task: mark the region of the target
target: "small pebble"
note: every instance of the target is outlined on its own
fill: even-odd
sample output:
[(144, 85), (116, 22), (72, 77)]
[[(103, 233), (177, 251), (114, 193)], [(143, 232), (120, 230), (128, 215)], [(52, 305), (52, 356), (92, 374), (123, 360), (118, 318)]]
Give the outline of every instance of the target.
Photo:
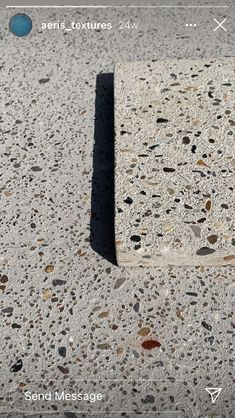
[(99, 344), (98, 343), (97, 348), (101, 350), (106, 350), (111, 349), (111, 345), (107, 343), (101, 343), (103, 344)]
[(48, 78), (43, 78), (39, 80), (40, 85), (41, 84), (45, 84), (51, 80)]
[(42, 294), (42, 299), (45, 300), (51, 299), (52, 295), (52, 291), (49, 287), (48, 289), (45, 289)]
[(201, 321), (203, 322), (201, 323), (203, 327), (209, 331), (213, 330), (212, 329), (212, 326), (206, 322), (205, 321)]
[(147, 336), (151, 331), (152, 330), (148, 327), (144, 327), (142, 328), (138, 331), (138, 335), (143, 336)]
[(62, 346), (63, 347), (59, 347), (58, 350), (59, 355), (64, 358), (66, 357), (66, 350), (67, 352), (66, 347)]
[(173, 168), (168, 167), (164, 167), (163, 170), (165, 172), (170, 173), (175, 172), (175, 169)]
[(139, 309), (140, 305), (138, 301), (137, 303), (133, 305), (133, 308), (136, 313), (140, 312), (139, 311)]
[(147, 341), (142, 342), (142, 346), (144, 349), (149, 350), (160, 347), (161, 345), (161, 343), (156, 340), (145, 340)]
[(114, 288), (115, 290), (119, 288), (125, 283), (126, 279), (124, 278), (121, 278), (117, 279), (117, 280), (115, 284), (114, 283)]
[(54, 268), (54, 266), (52, 265), (48, 265), (45, 269), (46, 272), (49, 273), (53, 272)]
[(157, 123), (167, 123), (168, 121), (168, 119), (162, 118), (158, 118), (157, 121)]
[(197, 250), (196, 254), (200, 256), (205, 256), (211, 254), (215, 252), (215, 249), (214, 249), (207, 247), (203, 247), (201, 248), (198, 250)]
[(65, 374), (69, 374), (69, 369), (67, 367), (59, 366), (61, 365), (57, 366), (57, 367), (60, 371), (61, 373)]
[(215, 235), (211, 235), (207, 237), (208, 242), (211, 244), (215, 244), (217, 242), (218, 238), (218, 236), (214, 234)]
[(127, 197), (124, 201), (124, 203), (131, 204), (133, 203), (133, 199), (132, 199), (129, 197)]
[(141, 237), (137, 235), (132, 235), (130, 238), (131, 241), (136, 242), (140, 242), (141, 241)]
[(14, 373), (15, 373), (21, 370), (23, 366), (23, 363), (21, 359), (19, 359), (15, 364), (11, 366), (10, 371)]

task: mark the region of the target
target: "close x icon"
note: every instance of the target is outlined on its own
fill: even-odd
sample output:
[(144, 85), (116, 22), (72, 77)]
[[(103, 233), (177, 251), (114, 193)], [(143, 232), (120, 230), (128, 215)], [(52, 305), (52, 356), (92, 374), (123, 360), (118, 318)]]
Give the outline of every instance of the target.
[(218, 30), (220, 27), (223, 31), (227, 32), (227, 30), (223, 25), (227, 20), (227, 18), (225, 18), (221, 21), (223, 22), (220, 22), (216, 19), (214, 17), (214, 21), (218, 24), (217, 25), (214, 29), (214, 32)]

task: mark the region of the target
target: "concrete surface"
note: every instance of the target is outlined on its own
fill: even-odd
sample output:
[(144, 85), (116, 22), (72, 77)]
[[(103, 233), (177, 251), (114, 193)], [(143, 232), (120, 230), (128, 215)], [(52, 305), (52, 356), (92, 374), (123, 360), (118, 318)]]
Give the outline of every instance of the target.
[(224, 60), (171, 60), (152, 62), (120, 63), (115, 66), (115, 217), (115, 237), (117, 261), (120, 266), (150, 266), (173, 265), (185, 266), (235, 264), (234, 214), (235, 210), (234, 173), (235, 169), (234, 146), (234, 129), (235, 123), (234, 100), (235, 62), (233, 58)]
[[(232, 337), (234, 326), (232, 299), (233, 293), (234, 267), (171, 267), (143, 269), (119, 268), (115, 263), (114, 249), (113, 102), (113, 71), (115, 62), (161, 59), (234, 56), (234, 21), (229, 14), (228, 31), (213, 32), (215, 16), (222, 21), (225, 10), (193, 11), (193, 17), (199, 26), (195, 29), (185, 28), (185, 23), (193, 20), (191, 11), (173, 10), (124, 11), (116, 10), (40, 10), (24, 10), (33, 18), (34, 30), (28, 38), (18, 40), (8, 32), (8, 23), (13, 11), (1, 10), (0, 18), (1, 118), (1, 159), (0, 166), (1, 212), (1, 356), (1, 417), (26, 415), (46, 417), (48, 411), (61, 417), (74, 418), (80, 406), (61, 403), (50, 405), (27, 404), (27, 411), (23, 399), (23, 391), (36, 386), (38, 391), (62, 389), (73, 392), (79, 379), (118, 379), (126, 382), (143, 379), (143, 394), (146, 387), (146, 380), (169, 381), (182, 380), (190, 390), (186, 402), (190, 410), (175, 415), (186, 417), (204, 417), (209, 416), (232, 417), (233, 352)], [(112, 21), (115, 30), (104, 32), (89, 31), (69, 32), (57, 30), (45, 32), (39, 28), (42, 22), (59, 21)], [(204, 388), (210, 386), (223, 386), (219, 401), (213, 406)], [(136, 20), (140, 26), (138, 31), (117, 30), (118, 20)], [(105, 416), (135, 416), (135, 414), (117, 412), (112, 415), (107, 412)], [(110, 385), (109, 394), (115, 397), (119, 393)], [(163, 403), (168, 403), (168, 398), (163, 396)], [(163, 417), (170, 414), (161, 412), (159, 416)]]

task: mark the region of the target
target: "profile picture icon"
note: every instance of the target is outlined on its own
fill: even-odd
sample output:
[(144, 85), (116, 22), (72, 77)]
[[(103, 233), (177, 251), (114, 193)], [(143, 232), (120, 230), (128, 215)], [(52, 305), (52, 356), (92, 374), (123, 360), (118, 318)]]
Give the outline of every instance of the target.
[(26, 36), (31, 32), (32, 28), (32, 22), (31, 18), (28, 15), (20, 13), (11, 17), (9, 24), (10, 31), (16, 36), (18, 37), (22, 37)]

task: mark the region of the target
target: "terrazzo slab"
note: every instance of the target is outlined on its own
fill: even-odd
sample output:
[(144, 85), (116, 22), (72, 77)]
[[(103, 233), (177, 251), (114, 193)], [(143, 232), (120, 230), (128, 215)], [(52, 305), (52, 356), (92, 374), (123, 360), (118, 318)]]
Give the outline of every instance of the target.
[(234, 134), (235, 120), (234, 97), (235, 64), (234, 59), (205, 60), (177, 60), (171, 60), (148, 62), (120, 63), (115, 66), (115, 129), (116, 133), (115, 146), (115, 236), (117, 261), (120, 266), (157, 266), (168, 265), (191, 266), (201, 265), (205, 266), (235, 264), (234, 212), (235, 208), (234, 181), (235, 160), (234, 155)]

